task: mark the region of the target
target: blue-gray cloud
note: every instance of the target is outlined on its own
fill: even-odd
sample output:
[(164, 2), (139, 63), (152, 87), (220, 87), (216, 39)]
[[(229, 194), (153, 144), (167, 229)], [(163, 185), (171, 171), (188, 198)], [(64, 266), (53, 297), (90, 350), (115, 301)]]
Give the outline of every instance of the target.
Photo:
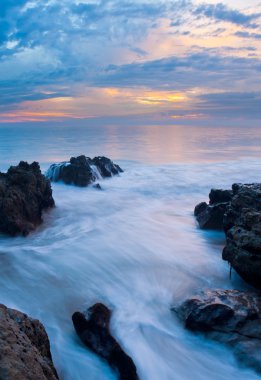
[(259, 39), (257, 40), (261, 39), (261, 33), (252, 33), (245, 31), (239, 31), (235, 33), (235, 35), (241, 38), (242, 38)]
[[(260, 80), (261, 62), (256, 58), (246, 58), (229, 56), (225, 57), (219, 54), (217, 49), (205, 49), (204, 51), (188, 55), (184, 57), (170, 57), (157, 60), (118, 66), (114, 65), (109, 65), (104, 72), (94, 79), (94, 85), (106, 86), (128, 87), (135, 86), (144, 86), (159, 88), (174, 88), (178, 90), (182, 90), (194, 87), (199, 87), (203, 86), (207, 87), (228, 89), (241, 84), (245, 81), (245, 86), (253, 85), (252, 81), (260, 84)], [(252, 47), (248, 48), (252, 51)]]
[(217, 115), (227, 117), (235, 116), (238, 117), (245, 117), (255, 119), (261, 118), (261, 92), (242, 92), (228, 92), (220, 93), (204, 94), (199, 97), (200, 103), (196, 104), (196, 109), (206, 114), (213, 115)]
[(204, 4), (200, 5), (194, 10), (194, 14), (201, 16), (202, 15), (220, 21), (224, 21), (233, 23), (239, 25), (243, 25), (255, 28), (259, 26), (253, 22), (261, 16), (261, 13), (257, 13), (247, 14), (237, 10), (228, 7), (222, 3), (217, 4)]

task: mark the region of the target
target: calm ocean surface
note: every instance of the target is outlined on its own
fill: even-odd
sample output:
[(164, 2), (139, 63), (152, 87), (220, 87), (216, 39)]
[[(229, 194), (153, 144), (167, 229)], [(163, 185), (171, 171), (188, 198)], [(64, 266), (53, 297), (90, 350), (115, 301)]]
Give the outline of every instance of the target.
[(252, 380), (261, 378), (252, 371), (239, 365), (230, 350), (221, 345), (185, 330), (170, 309), (192, 295), (208, 288), (244, 288), (245, 284), (234, 274), (230, 281), (228, 265), (220, 258), (225, 236), (220, 232), (205, 232), (198, 229), (193, 216), (194, 205), (207, 199), (211, 187), (229, 188), (233, 182), (252, 182), (261, 180), (261, 127), (218, 127), (212, 128), (193, 126), (122, 126), (70, 127), (54, 126), (10, 126), (0, 126), (0, 170), (4, 171), (12, 164), (17, 164), (20, 160), (39, 161), (44, 172), (51, 163), (67, 160), (72, 156), (83, 154), (88, 156), (105, 155), (112, 159), (125, 170), (121, 176), (100, 182), (105, 191), (100, 192), (92, 188), (78, 188), (57, 183), (52, 186), (57, 207), (44, 217), (44, 224), (27, 238), (0, 237), (0, 302), (18, 309), (43, 322), (50, 337), (53, 358), (61, 380), (114, 380), (116, 376), (103, 361), (91, 353), (81, 344), (74, 331), (70, 316), (75, 310), (83, 310), (99, 300), (113, 309), (112, 330), (114, 334), (136, 363), (141, 380)]

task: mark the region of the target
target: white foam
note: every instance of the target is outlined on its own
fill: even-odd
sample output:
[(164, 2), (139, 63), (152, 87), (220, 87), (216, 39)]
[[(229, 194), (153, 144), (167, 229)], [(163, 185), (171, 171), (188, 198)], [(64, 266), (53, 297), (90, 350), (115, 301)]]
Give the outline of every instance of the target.
[(103, 179), (99, 170), (97, 166), (95, 165), (90, 165), (90, 166), (92, 170), (92, 172), (94, 176), (97, 180), (101, 180)]

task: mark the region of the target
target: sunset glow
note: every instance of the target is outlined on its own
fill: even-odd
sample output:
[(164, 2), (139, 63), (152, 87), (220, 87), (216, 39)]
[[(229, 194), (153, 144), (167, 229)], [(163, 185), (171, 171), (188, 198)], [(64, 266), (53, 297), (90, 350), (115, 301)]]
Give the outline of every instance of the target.
[[(227, 117), (238, 117), (240, 113), (256, 118), (260, 117), (260, 55), (261, 35), (260, 24), (261, 6), (258, 1), (252, 0), (248, 3), (229, 1), (223, 4), (213, 0), (206, 3), (200, 1), (184, 2), (180, 0), (157, 2), (153, 0), (128, 2), (68, 1), (59, 2), (55, 0), (45, 3), (23, 0), (21, 6), (10, 5), (3, 10), (8, 26), (0, 40), (1, 57), (0, 64), (0, 77), (3, 101), (0, 106), (0, 122), (61, 120), (107, 116), (129, 115), (166, 112), (170, 113), (176, 109), (181, 109), (183, 114), (215, 116), (217, 111)], [(35, 33), (35, 26), (38, 22), (39, 33)], [(59, 28), (55, 27), (55, 20), (59, 20)]]

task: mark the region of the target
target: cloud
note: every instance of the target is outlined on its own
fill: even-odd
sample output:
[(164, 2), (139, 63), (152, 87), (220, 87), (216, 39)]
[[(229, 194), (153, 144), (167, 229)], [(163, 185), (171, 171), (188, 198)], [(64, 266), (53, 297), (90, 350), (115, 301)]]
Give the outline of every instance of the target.
[(253, 24), (254, 21), (261, 16), (261, 13), (257, 13), (247, 14), (241, 11), (229, 8), (224, 3), (220, 3), (216, 4), (201, 4), (194, 10), (194, 14), (201, 16), (202, 15), (206, 16), (206, 17), (214, 19), (218, 21), (224, 21), (232, 23), (238, 25), (242, 25), (255, 28), (259, 26), (257, 24)]
[(162, 88), (173, 88), (180, 90), (197, 87), (220, 88), (228, 89), (245, 86), (244, 87), (260, 85), (260, 79), (261, 64), (259, 60), (255, 58), (250, 58), (227, 56), (225, 57), (219, 54), (216, 48), (213, 53), (212, 49), (206, 49), (203, 51), (181, 57), (170, 57), (157, 60), (141, 62), (118, 66), (114, 65), (109, 65), (103, 73), (96, 77), (93, 84), (100, 86), (116, 86), (120, 87), (139, 86), (144, 85), (149, 87)]
[[(198, 1), (176, 0), (11, 0), (2, 0), (0, 11), (0, 109), (16, 109), (25, 102), (39, 102), (47, 99), (72, 97), (79, 100), (86, 88), (98, 88), (139, 89), (150, 91), (196, 91), (195, 99), (203, 92), (223, 91), (233, 93), (241, 92), (257, 91), (260, 86), (260, 60), (256, 57), (248, 56), (252, 50), (257, 54), (258, 30), (254, 34), (252, 29), (260, 15), (257, 11), (232, 9), (223, 3), (211, 4), (203, 4)], [(250, 46), (232, 45), (237, 38), (252, 38)], [(150, 100), (156, 106), (163, 104), (157, 100)], [(148, 100), (141, 96), (140, 101), (145, 105)], [(226, 40), (227, 35), (234, 37), (233, 42)], [(224, 21), (234, 24), (224, 26)], [(203, 48), (204, 44), (210, 48)]]
[(261, 33), (252, 33), (245, 31), (239, 31), (234, 34), (238, 37), (245, 38), (250, 38), (257, 39), (257, 40), (261, 39)]
[(261, 92), (223, 92), (225, 93), (220, 93), (204, 94), (200, 96), (198, 100), (201, 102), (197, 104), (197, 110), (200, 110), (206, 114), (212, 115), (216, 115), (228, 117), (234, 116), (239, 117), (245, 117), (254, 119), (257, 118), (261, 118)]

